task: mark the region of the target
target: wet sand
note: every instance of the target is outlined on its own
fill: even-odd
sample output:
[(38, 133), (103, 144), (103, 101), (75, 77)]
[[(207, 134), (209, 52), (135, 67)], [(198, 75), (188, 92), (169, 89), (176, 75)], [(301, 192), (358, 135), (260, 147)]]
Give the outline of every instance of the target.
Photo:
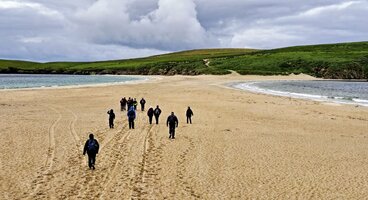
[[(233, 74), (228, 76), (166, 77), (140, 84), (66, 89), (12, 91), (0, 92), (0, 195), (0, 199), (217, 199), (361, 199), (368, 197), (368, 108), (334, 104), (251, 93), (224, 87), (225, 83), (243, 80), (276, 79), (314, 79), (305, 75), (281, 77), (240, 76)], [(120, 112), (119, 101), (122, 96), (143, 97), (147, 100), (147, 106), (159, 104), (163, 112), (161, 116), (159, 125), (149, 125), (146, 112), (137, 111), (136, 130), (128, 130), (125, 112)], [(86, 158), (82, 154), (83, 145), (88, 137), (89, 132), (93, 132), (102, 147), (97, 157), (96, 171), (88, 170)], [(179, 118), (176, 140), (168, 140), (168, 129), (165, 122), (172, 110)], [(107, 111), (110, 107), (114, 109), (116, 114), (115, 129), (109, 129)], [(193, 124), (186, 124), (185, 113), (187, 106), (191, 106), (194, 113)]]

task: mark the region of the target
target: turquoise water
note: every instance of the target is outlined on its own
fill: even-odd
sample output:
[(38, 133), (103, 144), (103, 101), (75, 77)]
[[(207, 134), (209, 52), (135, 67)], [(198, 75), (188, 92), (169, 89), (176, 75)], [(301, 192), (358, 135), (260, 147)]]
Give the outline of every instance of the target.
[(284, 96), (298, 98), (309, 99), (321, 101), (330, 101), (338, 103), (355, 104), (364, 106), (368, 106), (368, 82), (358, 81), (250, 81), (242, 83), (236, 84), (235, 83), (234, 87), (239, 89), (246, 90), (258, 93), (272, 94), (273, 95)]
[(110, 84), (125, 83), (133, 81), (143, 80), (145, 79), (140, 77), (134, 76), (120, 76), (98, 75), (41, 75), (35, 74), (37, 75), (27, 74), (0, 74), (0, 89), (9, 89), (32, 88), (45, 88), (49, 87), (72, 86), (94, 85), (99, 84)]

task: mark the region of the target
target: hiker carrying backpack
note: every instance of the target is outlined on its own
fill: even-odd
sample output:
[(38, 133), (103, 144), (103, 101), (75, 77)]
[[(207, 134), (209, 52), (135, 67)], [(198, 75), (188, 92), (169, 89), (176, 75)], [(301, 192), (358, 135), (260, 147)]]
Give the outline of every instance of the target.
[(88, 164), (90, 169), (95, 169), (95, 166), (96, 154), (98, 154), (99, 150), (99, 144), (97, 140), (95, 139), (93, 134), (91, 134), (90, 133), (89, 138), (86, 142), (84, 146), (83, 154), (84, 156), (87, 152), (88, 158)]
[(87, 152), (96, 153), (96, 154), (98, 153), (99, 145), (96, 139), (89, 139), (88, 141)]

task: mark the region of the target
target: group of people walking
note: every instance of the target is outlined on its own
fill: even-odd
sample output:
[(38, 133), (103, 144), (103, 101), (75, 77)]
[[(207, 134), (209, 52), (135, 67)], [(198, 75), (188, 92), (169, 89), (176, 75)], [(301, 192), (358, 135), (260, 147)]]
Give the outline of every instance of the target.
[[(136, 99), (129, 97), (127, 100), (124, 96), (120, 101), (120, 107), (121, 111), (127, 111), (127, 116), (129, 125), (129, 129), (134, 129), (135, 127), (134, 122), (136, 118), (136, 112), (138, 103)], [(88, 165), (90, 169), (95, 169), (96, 154), (98, 154), (99, 149), (99, 145), (97, 140), (95, 139), (93, 134), (90, 134), (89, 137), (84, 146), (83, 155), (88, 154)], [(169, 129), (169, 139), (175, 139), (175, 130), (178, 126), (179, 122), (177, 117), (175, 116), (174, 112), (171, 112), (166, 121), (166, 125)], [(147, 112), (148, 120), (149, 124), (152, 124), (153, 117), (155, 117), (155, 123), (159, 125), (159, 118), (162, 112), (158, 104), (154, 110), (151, 106)], [(110, 109), (107, 113), (109, 117), (109, 128), (113, 130), (114, 126), (115, 114), (113, 109)], [(189, 106), (186, 111), (187, 123), (192, 124), (191, 116), (193, 116), (193, 112)], [(141, 106), (141, 111), (144, 111), (145, 109), (146, 100), (143, 97), (139, 102)]]
[[(136, 111), (138, 103), (136, 99), (137, 98), (131, 98), (130, 96), (127, 100), (124, 96), (120, 101), (120, 105), (121, 111), (123, 111), (128, 110), (129, 112), (129, 109), (133, 106)], [(147, 101), (143, 98), (142, 98), (139, 103), (140, 103), (141, 107), (141, 111), (144, 111), (145, 106), (146, 102)]]
[(157, 125), (159, 121), (159, 117), (162, 111), (161, 110), (158, 105), (157, 105), (155, 109), (154, 110), (151, 106), (147, 112), (147, 116), (149, 117), (149, 123), (152, 124), (152, 119), (154, 115), (155, 117), (155, 121)]
[[(136, 99), (137, 98), (133, 98), (129, 97), (127, 100), (124, 96), (120, 101), (121, 112), (122, 111), (126, 111), (127, 109), (127, 114), (129, 126), (129, 129), (134, 129), (134, 122), (136, 118), (136, 112), (138, 103)], [(161, 114), (162, 110), (160, 108), (158, 104), (154, 110), (151, 106), (147, 112), (148, 119), (150, 124), (152, 124), (153, 118), (154, 116), (155, 118), (155, 123), (158, 124), (159, 122), (159, 118)], [(113, 111), (113, 109), (112, 109), (107, 112), (109, 115), (109, 126), (110, 128), (114, 128), (114, 123), (115, 115)], [(192, 123), (191, 117), (193, 116), (193, 112), (189, 106), (186, 112), (187, 122), (188, 123)], [(141, 111), (144, 111), (145, 109), (146, 100), (143, 97), (139, 102), (141, 106)], [(172, 118), (173, 112), (168, 118), (168, 120)]]
[[(129, 124), (129, 129), (134, 129), (134, 121), (136, 117), (136, 112), (138, 103), (136, 99), (137, 98), (133, 98), (129, 97), (127, 100), (124, 96), (120, 101), (120, 107), (121, 111), (127, 111), (128, 122)], [(114, 124), (115, 114), (114, 115), (113, 110), (112, 108), (109, 112), (108, 110), (109, 118), (109, 126), (110, 128), (114, 128)], [(144, 111), (145, 107), (146, 101), (143, 97), (139, 102), (141, 106), (141, 111)]]

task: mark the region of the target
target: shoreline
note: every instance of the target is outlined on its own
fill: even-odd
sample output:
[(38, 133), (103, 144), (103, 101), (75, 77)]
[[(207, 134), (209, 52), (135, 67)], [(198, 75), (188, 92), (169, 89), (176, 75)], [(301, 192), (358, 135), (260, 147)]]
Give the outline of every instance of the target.
[[(20, 88), (4, 89), (0, 89), (0, 92), (25, 91), (50, 90), (75, 89), (84, 88), (96, 88), (116, 86), (127, 85), (132, 85), (148, 83), (152, 83), (156, 81), (165, 79), (168, 80), (172, 77), (184, 77), (188, 78), (205, 77), (239, 77), (243, 80), (235, 80), (231, 82), (219, 83), (213, 84), (223, 88), (236, 90), (244, 92), (249, 92), (254, 94), (263, 95), (268, 95), (276, 97), (286, 97), (296, 99), (319, 102), (325, 103), (327, 105), (336, 105), (336, 104), (340, 106), (345, 105), (355, 106), (368, 107), (368, 104), (365, 104), (357, 102), (344, 102), (332, 99), (325, 96), (311, 95), (307, 94), (286, 92), (274, 90), (263, 89), (258, 87), (248, 88), (249, 89), (243, 88), (243, 89), (238, 86), (247, 83), (254, 83), (264, 81), (330, 81), (353, 82), (366, 82), (362, 80), (327, 79), (316, 78), (305, 74), (284, 76), (278, 75), (270, 76), (248, 75), (241, 75), (237, 74), (223, 75), (218, 76), (216, 75), (204, 75), (194, 76), (178, 75), (170, 76), (148, 75), (123, 75), (105, 74), (103, 75), (84, 75), (87, 76), (122, 76), (142, 78), (141, 80), (133, 80), (121, 82), (106, 83), (86, 84), (77, 85), (57, 86), (40, 87)], [(41, 73), (36, 75), (42, 75)], [(314, 98), (313, 96), (319, 96)], [(59, 75), (57, 74), (51, 74), (54, 75)]]
[[(0, 92), (15, 91), (25, 91), (40, 90), (44, 90), (65, 89), (86, 88), (103, 87), (114, 86), (123, 85), (138, 84), (145, 83), (162, 79), (160, 76), (156, 76), (156, 75), (152, 76), (138, 75), (84, 75), (87, 76), (124, 76), (142, 78), (141, 80), (131, 80), (120, 82), (103, 83), (89, 84), (70, 85), (56, 86), (46, 86), (36, 87), (22, 88), (18, 88), (0, 89)], [(41, 75), (43, 74), (39, 74), (37, 75)]]
[[(367, 105), (368, 100), (362, 99), (351, 99), (352, 102), (348, 102), (348, 100), (343, 97), (332, 97), (320, 95), (294, 92), (290, 92), (279, 90), (268, 89), (253, 85), (264, 81), (266, 82), (270, 80), (258, 80), (256, 81), (243, 81), (230, 83), (226, 84), (226, 87), (242, 91), (258, 94), (268, 95), (281, 97), (285, 97), (312, 101), (328, 103), (335, 103), (341, 105), (348, 105), (366, 107), (368, 108), (368, 103)], [(314, 80), (306, 80), (309, 81), (340, 81), (338, 80), (321, 80), (318, 79)], [(274, 81), (307, 81), (305, 80), (271, 80)], [(350, 80), (346, 82), (351, 82)]]

